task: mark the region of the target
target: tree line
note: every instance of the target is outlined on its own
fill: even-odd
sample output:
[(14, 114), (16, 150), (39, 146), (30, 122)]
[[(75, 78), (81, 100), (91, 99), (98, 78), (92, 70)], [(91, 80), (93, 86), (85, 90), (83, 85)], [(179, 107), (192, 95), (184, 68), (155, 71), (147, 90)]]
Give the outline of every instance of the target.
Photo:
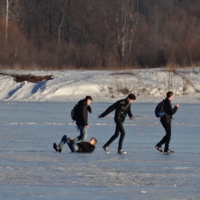
[(194, 0), (87, 0), (0, 0), (0, 69), (41, 69), (45, 70), (52, 69), (110, 69), (139, 68), (171, 66), (192, 66), (200, 64), (200, 1)]

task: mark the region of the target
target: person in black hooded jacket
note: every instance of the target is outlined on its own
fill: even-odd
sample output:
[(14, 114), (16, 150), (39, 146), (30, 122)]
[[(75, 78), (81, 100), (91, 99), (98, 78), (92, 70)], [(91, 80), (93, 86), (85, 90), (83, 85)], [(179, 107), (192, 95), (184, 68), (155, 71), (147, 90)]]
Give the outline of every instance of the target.
[(95, 149), (95, 145), (97, 142), (98, 141), (94, 138), (92, 138), (88, 141), (90, 142), (81, 142), (77, 143), (74, 141), (75, 140), (70, 138), (66, 135), (64, 135), (61, 140), (58, 146), (55, 142), (53, 145), (53, 147), (57, 152), (61, 153), (63, 148), (64, 144), (67, 143), (71, 151), (71, 152), (84, 153), (90, 153), (94, 151)]
[(76, 143), (80, 141), (85, 141), (87, 137), (87, 128), (89, 127), (88, 122), (88, 112), (92, 112), (90, 105), (92, 101), (92, 97), (90, 96), (86, 96), (85, 99), (79, 101), (78, 103), (78, 107), (76, 123), (77, 127), (80, 132), (80, 135), (75, 138), (74, 139), (74, 140)]
[(121, 133), (118, 146), (118, 153), (120, 154), (124, 154), (127, 152), (123, 150), (122, 151), (122, 146), (125, 135), (125, 131), (123, 125), (123, 123), (125, 119), (127, 114), (128, 114), (130, 119), (132, 120), (135, 117), (132, 115), (131, 108), (131, 104), (136, 98), (134, 94), (129, 94), (126, 99), (123, 99), (118, 101), (109, 107), (108, 108), (107, 110), (100, 115), (99, 114), (99, 118), (102, 118), (109, 114), (111, 112), (115, 110), (115, 115), (114, 120), (116, 124), (116, 128), (115, 133), (102, 148), (109, 154), (108, 147), (119, 135), (119, 133)]
[(164, 106), (165, 114), (164, 116), (160, 118), (161, 123), (163, 126), (166, 132), (166, 134), (162, 139), (162, 140), (155, 145), (155, 147), (158, 151), (162, 152), (162, 145), (165, 144), (164, 153), (165, 154), (167, 155), (171, 153), (174, 153), (174, 151), (169, 150), (169, 145), (171, 138), (171, 125), (172, 115), (174, 115), (178, 109), (179, 105), (180, 104), (175, 104), (177, 105), (173, 108), (172, 109), (171, 101), (173, 98), (173, 93), (174, 92), (170, 91), (165, 95), (167, 96), (165, 100)]

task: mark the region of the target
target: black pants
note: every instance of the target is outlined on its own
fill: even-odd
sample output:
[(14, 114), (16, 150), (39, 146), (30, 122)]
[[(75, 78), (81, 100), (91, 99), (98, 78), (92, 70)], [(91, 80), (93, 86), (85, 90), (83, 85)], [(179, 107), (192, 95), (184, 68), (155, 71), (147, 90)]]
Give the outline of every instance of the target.
[(115, 119), (116, 127), (115, 133), (104, 146), (106, 146), (106, 147), (110, 145), (119, 135), (120, 132), (121, 134), (119, 139), (118, 150), (119, 150), (123, 149), (122, 148), (123, 141), (125, 136), (125, 131), (123, 125), (123, 121), (119, 119)]
[(164, 143), (165, 145), (164, 151), (166, 152), (169, 148), (169, 144), (171, 139), (171, 123), (167, 123), (167, 122), (161, 119), (161, 121), (160, 119), (161, 123), (163, 126), (166, 132), (166, 134), (162, 139), (157, 145), (160, 146), (162, 146)]

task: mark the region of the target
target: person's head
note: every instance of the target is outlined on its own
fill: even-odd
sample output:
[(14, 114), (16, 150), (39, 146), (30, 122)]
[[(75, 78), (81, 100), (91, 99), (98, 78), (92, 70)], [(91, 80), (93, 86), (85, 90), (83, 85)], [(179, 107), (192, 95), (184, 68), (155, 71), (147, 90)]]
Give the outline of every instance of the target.
[(127, 97), (127, 102), (128, 100), (129, 104), (133, 103), (134, 100), (136, 100), (136, 96), (133, 94), (129, 94)]
[(94, 138), (91, 138), (89, 141), (90, 144), (95, 145), (97, 142), (98, 141)]
[(90, 105), (92, 101), (92, 97), (91, 96), (87, 96), (86, 95), (85, 100), (88, 106)]
[(166, 94), (166, 99), (167, 97), (170, 101), (172, 99), (174, 94), (173, 93), (172, 91), (168, 91)]

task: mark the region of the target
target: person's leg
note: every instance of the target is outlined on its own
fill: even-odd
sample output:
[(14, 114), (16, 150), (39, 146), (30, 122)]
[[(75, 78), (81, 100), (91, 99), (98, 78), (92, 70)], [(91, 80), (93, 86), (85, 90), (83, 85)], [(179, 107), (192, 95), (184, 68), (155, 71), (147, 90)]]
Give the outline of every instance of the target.
[(80, 141), (86, 141), (87, 135), (87, 127), (79, 125), (77, 125), (78, 128), (80, 132), (80, 135), (74, 139), (74, 143), (75, 141), (76, 143)]
[(165, 141), (165, 145), (164, 152), (167, 152), (169, 149), (169, 145), (171, 138), (171, 123), (167, 123), (165, 127), (166, 132)]
[(122, 121), (118, 121), (116, 122), (120, 133), (122, 133), (120, 135), (118, 147), (118, 151), (120, 151), (122, 149), (123, 141), (125, 137), (125, 132)]
[(167, 134), (166, 129), (166, 123), (162, 121), (161, 122), (161, 123), (164, 128), (166, 133), (165, 132), (165, 135), (157, 145), (158, 146), (162, 146), (166, 141), (166, 134)]
[(167, 123), (161, 120), (161, 122), (166, 132), (166, 134), (162, 139), (162, 140), (156, 145), (160, 147), (164, 144), (165, 144), (165, 148), (164, 151), (167, 151), (169, 147), (169, 143), (171, 138), (171, 124), (169, 123)]
[(119, 135), (119, 129), (117, 124), (116, 123), (116, 127), (114, 135), (112, 136), (104, 146), (104, 147), (108, 147)]
[(75, 142), (68, 137), (66, 136), (68, 135), (64, 135), (61, 140), (58, 146), (59, 146), (61, 150), (66, 142), (67, 143), (71, 151), (74, 152), (78, 151), (79, 148), (76, 142)]

